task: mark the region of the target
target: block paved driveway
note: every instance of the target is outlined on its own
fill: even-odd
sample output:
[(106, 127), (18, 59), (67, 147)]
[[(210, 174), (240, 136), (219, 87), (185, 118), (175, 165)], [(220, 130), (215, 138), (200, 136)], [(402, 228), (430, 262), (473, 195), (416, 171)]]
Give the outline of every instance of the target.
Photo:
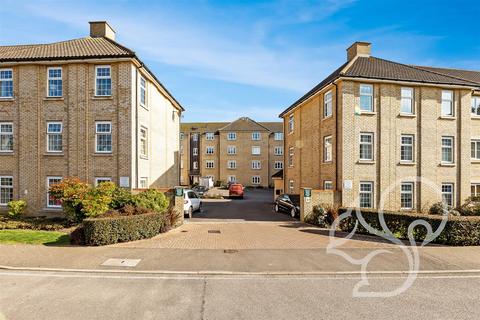
[[(248, 190), (244, 200), (204, 200), (202, 212), (195, 212), (192, 219), (186, 219), (185, 224), (178, 228), (150, 239), (113, 245), (119, 247), (152, 248), (185, 249), (315, 249), (326, 248), (329, 242), (329, 231), (302, 223), (285, 213), (276, 213), (273, 209), (273, 199), (271, 190)], [(346, 245), (352, 248), (375, 248), (389, 244), (373, 241), (372, 237), (360, 237), (350, 240)], [(338, 234), (342, 237), (346, 234)]]

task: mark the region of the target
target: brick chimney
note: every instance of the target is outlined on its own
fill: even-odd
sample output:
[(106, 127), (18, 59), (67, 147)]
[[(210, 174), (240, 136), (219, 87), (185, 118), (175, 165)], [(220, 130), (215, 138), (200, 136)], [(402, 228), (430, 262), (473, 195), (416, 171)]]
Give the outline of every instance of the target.
[(111, 26), (109, 25), (107, 21), (91, 21), (90, 23), (89, 21), (90, 27), (90, 36), (93, 37), (103, 37), (108, 38), (112, 40), (115, 40), (115, 32)]
[(358, 56), (365, 57), (370, 57), (371, 53), (371, 43), (367, 42), (355, 42), (348, 48), (347, 49), (347, 61), (350, 61)]

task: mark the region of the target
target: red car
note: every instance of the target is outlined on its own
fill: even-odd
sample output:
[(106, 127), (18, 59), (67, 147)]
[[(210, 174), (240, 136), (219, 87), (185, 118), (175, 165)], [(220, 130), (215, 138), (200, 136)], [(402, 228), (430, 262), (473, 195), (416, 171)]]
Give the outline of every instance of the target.
[(242, 199), (244, 198), (244, 188), (242, 184), (238, 184), (234, 183), (236, 184), (231, 184), (229, 188), (229, 197), (232, 198), (234, 197)]

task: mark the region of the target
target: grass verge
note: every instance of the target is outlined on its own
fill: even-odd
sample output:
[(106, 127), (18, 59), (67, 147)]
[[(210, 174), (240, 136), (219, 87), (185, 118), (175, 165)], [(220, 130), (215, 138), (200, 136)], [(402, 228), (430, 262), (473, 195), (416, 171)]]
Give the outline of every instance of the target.
[(55, 245), (66, 245), (70, 243), (69, 235), (61, 232), (44, 231), (32, 230), (0, 230), (0, 243), (7, 244), (32, 244)]

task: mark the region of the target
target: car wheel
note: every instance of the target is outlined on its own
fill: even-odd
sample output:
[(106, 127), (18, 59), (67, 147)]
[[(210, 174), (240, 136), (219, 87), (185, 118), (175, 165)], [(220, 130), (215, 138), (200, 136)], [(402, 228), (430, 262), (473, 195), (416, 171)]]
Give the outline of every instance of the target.
[(193, 207), (190, 207), (188, 213), (189, 218), (192, 218), (193, 214)]
[(296, 212), (295, 208), (292, 208), (290, 214), (292, 218), (295, 218), (296, 216)]
[(275, 204), (275, 210), (274, 208), (275, 212), (279, 213), (277, 212), (279, 212), (279, 208), (278, 204)]

